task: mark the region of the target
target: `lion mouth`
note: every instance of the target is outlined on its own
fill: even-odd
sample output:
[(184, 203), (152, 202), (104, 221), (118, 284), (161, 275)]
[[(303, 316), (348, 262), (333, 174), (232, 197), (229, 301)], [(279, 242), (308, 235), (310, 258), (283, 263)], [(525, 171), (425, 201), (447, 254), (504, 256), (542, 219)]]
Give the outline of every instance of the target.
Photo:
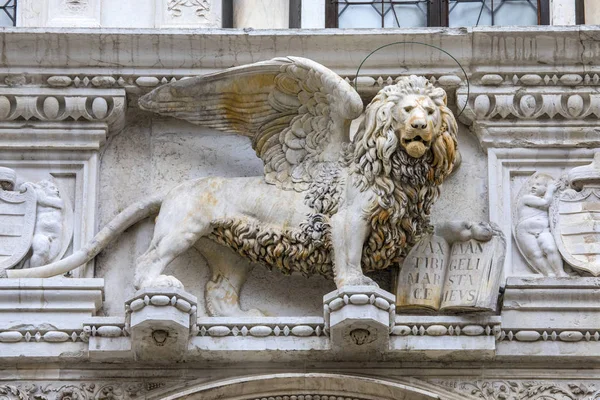
[(411, 157), (418, 158), (424, 155), (431, 143), (431, 141), (423, 139), (419, 134), (411, 138), (402, 138), (401, 142), (403, 146)]

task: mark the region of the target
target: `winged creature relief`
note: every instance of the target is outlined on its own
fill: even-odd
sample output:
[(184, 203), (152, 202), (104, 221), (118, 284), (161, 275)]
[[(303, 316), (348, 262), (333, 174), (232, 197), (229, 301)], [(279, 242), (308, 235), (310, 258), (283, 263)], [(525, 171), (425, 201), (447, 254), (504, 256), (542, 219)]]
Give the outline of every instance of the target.
[(452, 171), (458, 159), (455, 118), (447, 106), (445, 90), (435, 87), (424, 77), (410, 76), (382, 89), (365, 109), (363, 121), (352, 141), (349, 133), (350, 123), (363, 113), (363, 103), (357, 92), (337, 74), (313, 61), (297, 57), (284, 57), (234, 68), (217, 73), (184, 80), (160, 87), (138, 100), (141, 108), (219, 130), (237, 133), (251, 138), (254, 150), (264, 163), (264, 177), (236, 178), (203, 178), (182, 183), (166, 194), (159, 194), (130, 206), (99, 232), (92, 242), (66, 259), (40, 268), (8, 272), (11, 277), (57, 275), (83, 264), (95, 256), (116, 236), (137, 221), (158, 213), (154, 235), (149, 249), (138, 259), (135, 274), (135, 287), (182, 286), (175, 277), (162, 275), (166, 265), (193, 245), (206, 255), (212, 274), (205, 291), (209, 314), (215, 315), (241, 315), (249, 313), (239, 308), (238, 297), (249, 268), (248, 263), (238, 263), (239, 256), (285, 273), (321, 274), (333, 278), (338, 288), (347, 285), (376, 285), (363, 272), (386, 268), (400, 259), (429, 227), (430, 209), (439, 194), (439, 186)]

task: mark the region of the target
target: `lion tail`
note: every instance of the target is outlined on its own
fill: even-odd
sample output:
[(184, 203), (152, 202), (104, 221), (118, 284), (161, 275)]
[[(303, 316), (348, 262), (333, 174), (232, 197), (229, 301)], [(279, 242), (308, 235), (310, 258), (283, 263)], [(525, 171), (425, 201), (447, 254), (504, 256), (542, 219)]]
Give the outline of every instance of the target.
[(90, 261), (118, 236), (129, 227), (145, 218), (158, 213), (166, 194), (162, 193), (132, 204), (120, 213), (101, 230), (96, 234), (94, 238), (83, 247), (66, 258), (44, 266), (33, 268), (9, 270), (6, 271), (8, 278), (46, 278), (63, 274), (68, 272)]

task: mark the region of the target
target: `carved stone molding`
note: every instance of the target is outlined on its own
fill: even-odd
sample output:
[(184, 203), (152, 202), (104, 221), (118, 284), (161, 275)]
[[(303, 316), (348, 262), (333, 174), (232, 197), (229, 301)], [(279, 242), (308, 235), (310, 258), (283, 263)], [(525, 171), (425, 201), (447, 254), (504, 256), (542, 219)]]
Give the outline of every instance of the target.
[[(79, 123), (104, 123), (107, 129), (113, 129), (123, 122), (126, 104), (124, 91), (116, 89), (96, 89), (78, 90), (70, 88), (10, 87), (0, 88), (0, 128), (4, 127), (9, 122), (27, 121), (30, 123), (43, 122), (47, 128), (52, 128), (51, 124), (72, 121)], [(65, 129), (77, 126), (71, 122), (65, 126), (59, 126)]]
[(502, 330), (499, 335), (498, 340), (501, 341), (514, 341), (524, 342), (547, 341), (561, 341), (566, 342), (593, 341), (598, 342), (600, 339), (600, 332), (596, 330), (584, 330), (542, 330), (538, 331), (534, 330)]
[[(478, 85), (471, 85), (467, 102), (467, 87), (462, 87), (457, 90), (457, 106), (459, 110), (467, 104), (460, 120), (469, 126), (484, 148), (497, 147), (523, 148), (538, 147), (594, 147), (600, 145), (597, 133), (597, 120), (600, 115), (600, 97), (593, 81), (588, 82), (593, 86), (584, 86), (583, 79), (580, 75), (567, 74), (557, 79), (558, 85), (522, 86), (523, 77), (515, 83), (497, 87)], [(567, 85), (563, 83), (571, 81), (579, 86)], [(540, 77), (540, 84), (545, 81)]]
[(198, 332), (198, 336), (219, 338), (232, 336), (251, 337), (265, 337), (269, 336), (282, 337), (308, 337), (315, 336), (319, 337), (325, 335), (323, 321), (320, 317), (312, 318), (308, 317), (304, 318), (294, 318), (286, 320), (285, 318), (263, 318), (259, 321), (237, 321), (232, 318), (224, 318), (214, 317), (212, 318), (203, 318)]
[(439, 317), (423, 317), (398, 315), (391, 333), (392, 336), (431, 336), (435, 337), (446, 336), (465, 336), (469, 337), (484, 336), (491, 336), (498, 337), (500, 333), (500, 317), (496, 316), (490, 316), (483, 318), (443, 316)]
[(75, 381), (39, 381), (29, 383), (17, 382), (0, 383), (0, 397), (6, 400), (23, 400), (27, 399), (48, 400), (126, 400), (143, 398), (157, 389), (164, 388), (167, 384), (161, 381), (149, 382), (119, 382), (98, 380), (85, 382)]
[(427, 381), (438, 386), (448, 388), (463, 395), (465, 399), (490, 400), (590, 400), (597, 399), (600, 394), (600, 381), (589, 381), (541, 380), (491, 379), (486, 380), (474, 379), (470, 381), (463, 378), (459, 378), (455, 380), (445, 379), (428, 379)]

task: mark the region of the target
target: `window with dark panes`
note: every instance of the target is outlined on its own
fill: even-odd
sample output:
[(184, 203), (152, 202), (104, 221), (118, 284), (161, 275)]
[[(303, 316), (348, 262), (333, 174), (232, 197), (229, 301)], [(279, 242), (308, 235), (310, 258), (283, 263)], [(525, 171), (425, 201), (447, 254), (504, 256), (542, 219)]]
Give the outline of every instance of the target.
[(351, 28), (369, 28), (445, 26), (455, 27), (464, 26), (521, 25), (548, 25), (549, 13), (549, 0), (326, 0), (326, 19), (328, 27)]
[(16, 16), (17, 0), (0, 0), (0, 27), (10, 27), (16, 25)]

